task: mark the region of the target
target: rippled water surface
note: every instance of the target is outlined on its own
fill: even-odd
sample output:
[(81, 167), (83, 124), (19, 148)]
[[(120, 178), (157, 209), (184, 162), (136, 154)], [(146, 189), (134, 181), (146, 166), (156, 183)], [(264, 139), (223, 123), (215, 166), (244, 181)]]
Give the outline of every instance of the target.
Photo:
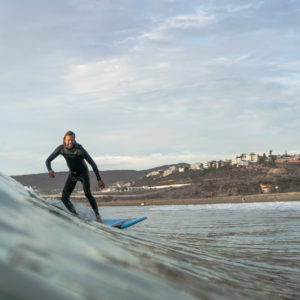
[[(300, 297), (300, 202), (276, 202), (272, 203), (257, 203), (175, 206), (138, 207), (134, 208), (120, 208), (124, 214), (129, 213), (145, 214), (149, 217), (148, 226), (141, 226), (131, 229), (137, 234), (161, 243), (168, 247), (161, 250), (170, 259), (178, 260), (184, 268), (189, 269), (200, 278), (216, 284), (233, 287), (235, 290), (251, 292), (256, 295), (269, 296), (287, 299), (296, 299)], [(106, 208), (105, 212), (109, 214), (113, 213), (114, 208)]]
[(93, 213), (89, 206), (76, 204), (82, 219), (77, 218), (53, 206), (53, 204), (63, 207), (59, 201), (34, 197), (12, 179), (0, 174), (0, 199), (1, 203), (0, 222), (0, 299), (40, 299), (41, 294), (46, 299), (138, 299), (300, 299), (300, 202), (287, 202), (170, 206), (120, 207), (101, 207), (101, 213), (104, 218), (117, 218), (147, 216), (147, 220), (125, 230), (120, 230), (97, 224), (93, 219)]

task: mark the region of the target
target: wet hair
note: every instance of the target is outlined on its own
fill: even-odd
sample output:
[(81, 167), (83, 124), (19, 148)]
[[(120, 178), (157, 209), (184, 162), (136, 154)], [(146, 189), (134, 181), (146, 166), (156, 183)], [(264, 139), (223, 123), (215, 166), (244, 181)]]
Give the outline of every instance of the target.
[(74, 136), (75, 139), (75, 133), (71, 131), (67, 131), (64, 136), (63, 139), (63, 144), (65, 142), (65, 138), (68, 136)]

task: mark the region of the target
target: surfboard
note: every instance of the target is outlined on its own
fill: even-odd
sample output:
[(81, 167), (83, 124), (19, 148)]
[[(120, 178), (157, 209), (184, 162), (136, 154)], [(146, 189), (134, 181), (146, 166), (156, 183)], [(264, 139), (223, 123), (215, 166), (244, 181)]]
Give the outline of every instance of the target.
[(106, 225), (122, 229), (124, 229), (142, 221), (148, 218), (144, 216), (144, 217), (135, 218), (123, 219), (103, 219), (102, 221), (104, 225)]
[[(124, 229), (142, 221), (148, 218), (145, 216), (143, 217), (136, 218), (118, 219), (102, 219), (102, 224), (113, 227)], [(56, 208), (60, 210), (58, 211), (50, 210), (50, 212), (61, 215), (64, 214), (72, 215), (77, 217), (82, 220), (87, 221), (87, 220), (83, 218), (78, 215), (75, 215), (58, 206), (54, 204), (51, 204), (51, 206)]]

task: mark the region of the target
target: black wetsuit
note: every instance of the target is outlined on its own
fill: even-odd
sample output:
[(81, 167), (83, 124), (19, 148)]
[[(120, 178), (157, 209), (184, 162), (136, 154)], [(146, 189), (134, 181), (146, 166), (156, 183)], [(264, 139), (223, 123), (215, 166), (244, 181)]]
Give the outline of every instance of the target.
[(75, 209), (72, 203), (69, 198), (75, 187), (78, 180), (82, 182), (85, 195), (89, 201), (96, 215), (99, 215), (98, 207), (95, 199), (92, 195), (90, 190), (90, 186), (89, 173), (88, 168), (84, 160), (85, 160), (91, 165), (96, 176), (98, 181), (102, 179), (101, 178), (98, 169), (95, 163), (88, 153), (81, 145), (76, 143), (71, 149), (66, 148), (64, 144), (57, 147), (51, 155), (46, 159), (46, 164), (48, 171), (52, 170), (51, 167), (51, 161), (55, 159), (58, 155), (62, 155), (65, 158), (70, 171), (69, 175), (64, 186), (61, 199), (68, 210), (76, 214), (77, 214)]

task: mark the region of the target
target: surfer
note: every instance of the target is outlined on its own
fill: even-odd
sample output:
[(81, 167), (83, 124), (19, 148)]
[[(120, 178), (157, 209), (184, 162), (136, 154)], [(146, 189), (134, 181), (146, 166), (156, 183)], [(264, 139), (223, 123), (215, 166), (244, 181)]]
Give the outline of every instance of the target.
[(86, 160), (92, 167), (97, 179), (99, 188), (104, 188), (105, 185), (100, 176), (97, 166), (86, 150), (81, 145), (76, 142), (75, 137), (75, 133), (71, 131), (67, 131), (63, 138), (63, 144), (57, 147), (51, 155), (47, 158), (46, 162), (46, 166), (48, 170), (50, 178), (54, 178), (55, 174), (51, 167), (51, 161), (55, 159), (58, 155), (62, 155), (65, 158), (70, 172), (66, 181), (62, 192), (62, 196), (61, 200), (69, 211), (77, 215), (75, 208), (69, 198), (74, 189), (78, 180), (83, 184), (83, 189), (86, 197), (89, 201), (92, 208), (96, 216), (96, 220), (99, 222), (102, 222), (102, 220), (98, 210), (98, 207), (95, 199), (91, 193), (90, 188), (90, 181), (88, 168), (84, 160)]

